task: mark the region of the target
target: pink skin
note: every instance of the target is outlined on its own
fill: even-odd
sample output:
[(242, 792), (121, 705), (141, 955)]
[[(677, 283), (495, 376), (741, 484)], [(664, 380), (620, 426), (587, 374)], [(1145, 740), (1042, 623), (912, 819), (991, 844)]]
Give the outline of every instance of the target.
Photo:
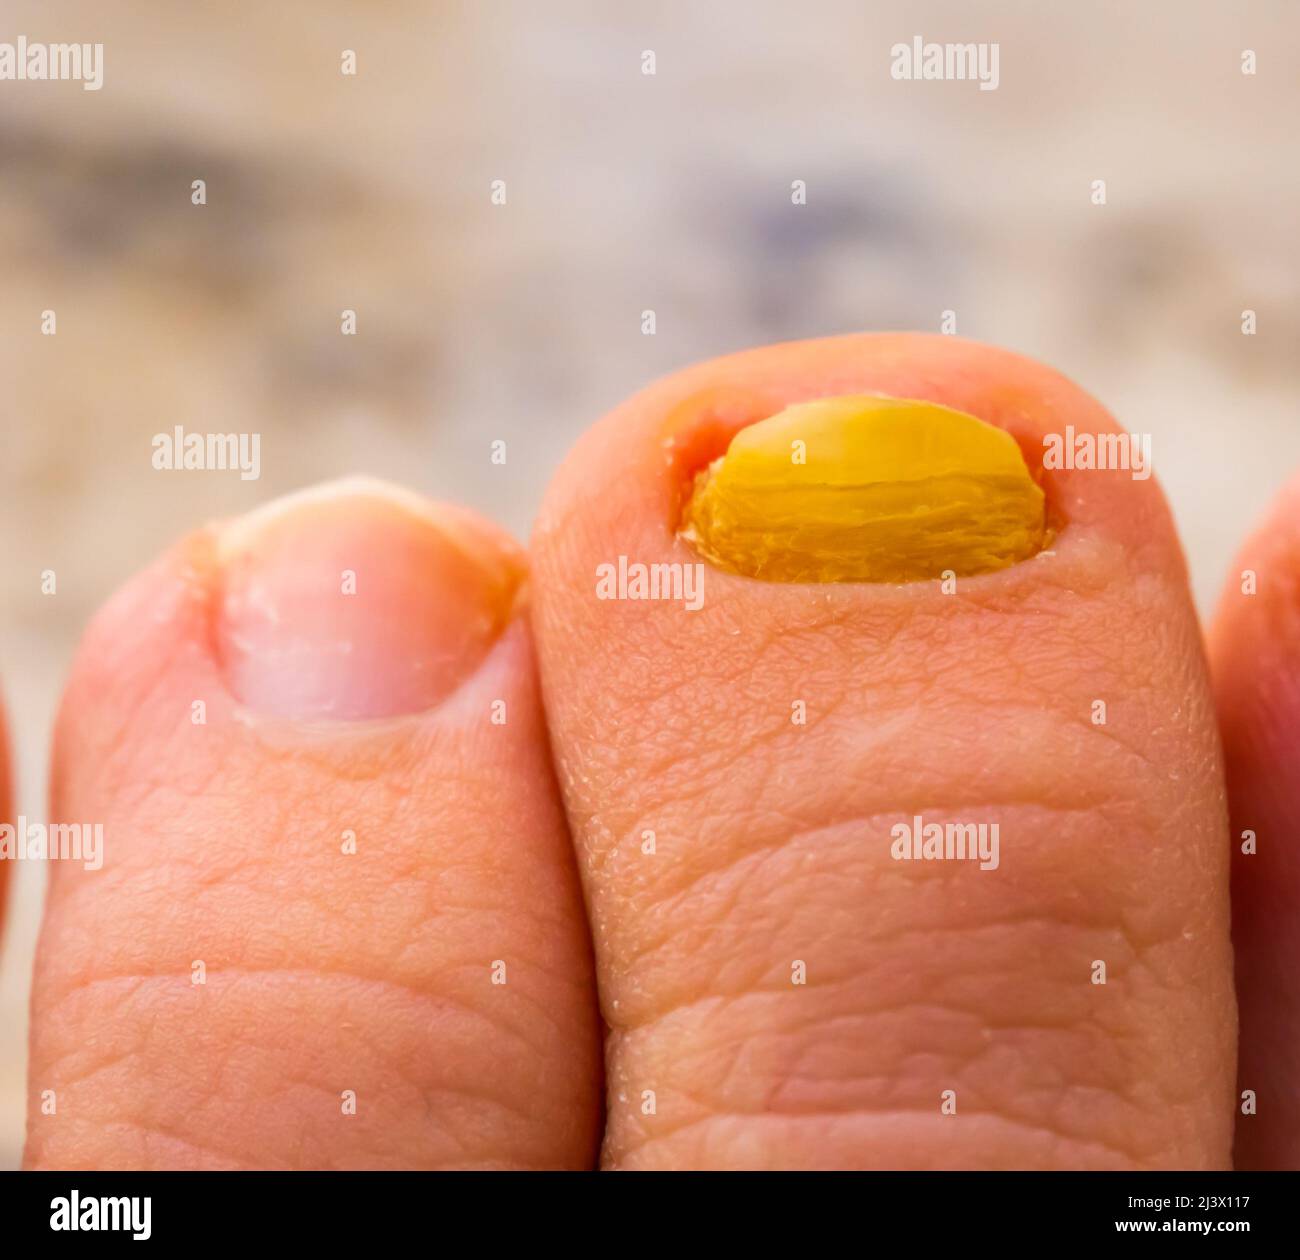
[[(1216, 696), (1225, 746), (1233, 841), (1233, 931), (1242, 1034), (1238, 1088), (1256, 1095), (1256, 1112), (1239, 1118), (1235, 1153), (1239, 1167), (1300, 1169), (1300, 949), (1300, 776), (1296, 766), (1300, 743), (1300, 477), (1281, 494), (1258, 529), (1250, 536), (1229, 573), (1210, 637)], [(1245, 852), (1247, 831), (1254, 834), (1254, 853)]]
[[(50, 818), (104, 823), (104, 869), (55, 863), (34, 984), (27, 1163), (39, 1167), (592, 1167), (602, 1138), (601, 1016), (607, 1022), (603, 1162), (610, 1167), (1226, 1167), (1238, 1108), (1225, 810), (1213, 707), (1178, 544), (1156, 483), (1103, 473), (1046, 472), (1055, 553), (938, 593), (935, 586), (776, 586), (707, 570), (703, 607), (596, 599), (596, 567), (618, 561), (693, 563), (674, 531), (683, 488), (738, 428), (801, 398), (871, 390), (944, 402), (1007, 428), (1034, 464), (1053, 425), (1116, 431), (1102, 407), (1056, 373), (1013, 355), (949, 338), (896, 335), (777, 346), (695, 367), (642, 392), (589, 431), (554, 480), (528, 558), (487, 521), (367, 482), (332, 486), (186, 539), (125, 587), (92, 622), (73, 669), (56, 734)], [(1262, 536), (1270, 598), (1225, 606), (1215, 654), (1236, 820), (1270, 838), (1235, 890), (1245, 1072), (1269, 1101), (1237, 1148), (1259, 1164), (1295, 1163), (1291, 1052), (1300, 1000), (1288, 972), (1297, 883), (1284, 778), (1297, 734), (1295, 603), (1300, 546), (1270, 551), (1269, 536), (1300, 537), (1293, 497)], [(999, 823), (998, 869), (893, 861), (890, 827), (917, 815)]]

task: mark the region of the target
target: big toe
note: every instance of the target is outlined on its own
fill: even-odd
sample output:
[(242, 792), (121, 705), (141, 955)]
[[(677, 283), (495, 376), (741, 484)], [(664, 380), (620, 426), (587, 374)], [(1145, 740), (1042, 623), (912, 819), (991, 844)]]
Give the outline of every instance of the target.
[[(1225, 1167), (1230, 1156), (1235, 1035), (1228, 922), (1226, 823), (1217, 745), (1200, 642), (1177, 542), (1161, 494), (1139, 464), (1099, 470), (1072, 452), (1129, 449), (1103, 408), (1056, 373), (1011, 354), (947, 338), (848, 337), (758, 350), (691, 369), (636, 396), (589, 432), (554, 482), (534, 539), (535, 620), (548, 718), (592, 921), (607, 1042), (607, 1165), (630, 1167)], [(833, 395), (839, 408), (783, 409)]]

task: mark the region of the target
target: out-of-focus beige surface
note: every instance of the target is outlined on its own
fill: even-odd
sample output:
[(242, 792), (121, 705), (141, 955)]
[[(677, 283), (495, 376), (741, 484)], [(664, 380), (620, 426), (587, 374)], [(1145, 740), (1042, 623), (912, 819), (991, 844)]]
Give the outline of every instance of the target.
[[(18, 757), (18, 809), (42, 817), (48, 737), (62, 679), (87, 616), (121, 582), (182, 531), (323, 478), (361, 470), (478, 507), (525, 535), (550, 473), (582, 428), (632, 390), (687, 362), (759, 343), (860, 329), (933, 328), (953, 309), (960, 334), (1006, 345), (1053, 363), (1094, 392), (1133, 430), (1152, 433), (1154, 462), (1181, 523), (1199, 603), (1208, 606), (1242, 532), (1300, 457), (1297, 261), (1300, 7), (1283, 0), (977, 4), (964, 0), (574, 4), (565, 2), (58, 4), (18, 0), (0, 14), (0, 40), (103, 42), (106, 85), (0, 82), (0, 361), (3, 461), (0, 467), (0, 665)], [(25, 1007), (44, 872), (18, 863), (0, 979), (0, 1166), (19, 1161), (25, 1101)], [(175, 427), (261, 434), (263, 476), (153, 470), (150, 438)], [(1001, 86), (892, 80), (889, 47), (913, 38), (999, 43)], [(339, 335), (343, 309), (357, 311), (358, 336)], [(356, 50), (358, 75), (340, 74), (342, 50)], [(208, 205), (191, 205), (192, 180), (206, 180)], [(506, 466), (489, 462), (492, 440), (508, 442)], [(1240, 333), (1245, 308), (1258, 311), (1258, 335)], [(791, 181), (807, 181), (807, 205), (791, 205)], [(1241, 74), (1242, 50), (1257, 51), (1258, 74)], [(57, 336), (40, 335), (44, 310), (57, 312)], [(57, 595), (41, 594), (41, 571), (57, 572)], [(1094, 179), (1106, 180), (1107, 205), (1091, 204)], [(490, 201), (495, 179), (506, 180), (506, 205)], [(642, 311), (653, 309), (658, 332), (642, 335)], [(657, 74), (642, 75), (643, 51), (654, 51)]]

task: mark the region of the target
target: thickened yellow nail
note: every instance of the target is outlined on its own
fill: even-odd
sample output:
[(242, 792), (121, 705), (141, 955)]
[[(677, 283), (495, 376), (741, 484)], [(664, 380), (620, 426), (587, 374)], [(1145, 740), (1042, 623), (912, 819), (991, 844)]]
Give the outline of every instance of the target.
[(682, 520), (682, 534), (711, 563), (743, 575), (778, 582), (900, 582), (939, 578), (946, 570), (965, 577), (1004, 568), (1039, 552), (1045, 539), (1044, 497), (1011, 435), (969, 414), (929, 402), (871, 396), (842, 396), (795, 405), (736, 433), (726, 453), (698, 474)]

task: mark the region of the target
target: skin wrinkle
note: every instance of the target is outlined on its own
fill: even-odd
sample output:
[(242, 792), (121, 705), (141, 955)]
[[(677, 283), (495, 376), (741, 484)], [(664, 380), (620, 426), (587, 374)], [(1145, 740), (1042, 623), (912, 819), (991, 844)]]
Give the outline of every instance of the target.
[[(796, 1117), (782, 1116), (778, 1117), (749, 1112), (709, 1114), (646, 1136), (639, 1146), (634, 1145), (624, 1151), (624, 1160), (630, 1154), (643, 1153), (655, 1144), (667, 1142), (699, 1127), (725, 1125), (729, 1120), (742, 1119), (749, 1124), (777, 1119), (819, 1120), (829, 1116), (841, 1121), (878, 1120), (888, 1117), (906, 1116), (930, 1118), (932, 1113), (919, 1109), (900, 1109), (896, 1107), (890, 1109), (806, 1113)], [(1133, 1162), (1132, 1152), (1091, 1138), (1081, 1140), (1040, 1125), (1030, 1125), (990, 1110), (982, 1112), (962, 1112), (965, 1117), (995, 1121), (998, 1125), (1044, 1136), (1066, 1145), (1071, 1152), (1092, 1149), (1120, 1159), (1125, 1168)], [(1160, 1155), (1157, 1151), (1156, 1156), (1146, 1155), (1140, 1160), (1140, 1166), (1159, 1167), (1164, 1161), (1152, 1162)]]
[[(273, 1096), (283, 1096), (295, 1091), (319, 1094), (330, 1098), (332, 1103), (333, 1094), (329, 1087), (318, 1082), (288, 1074), (280, 1078)], [(241, 1045), (232, 1046), (232, 1052), (225, 1061), (212, 1084), (210, 1100), (222, 1099), (235, 1084), (226, 1080), (231, 1060), (240, 1049), (253, 1049), (259, 1051), (263, 1048), (247, 1041)], [(97, 1068), (93, 1071), (71, 1077), (70, 1083), (85, 1085), (107, 1069)], [(137, 1050), (120, 1056), (120, 1061), (125, 1061), (139, 1055)], [(263, 1099), (273, 1095), (264, 1094)]]
[[(452, 1003), (477, 1018), (484, 1018), (483, 1012), (456, 1002), (445, 995), (430, 995), (394, 983), (386, 977), (366, 977), (345, 973), (323, 972), (318, 968), (307, 970), (263, 969), (253, 972), (246, 968), (234, 969), (223, 968), (220, 973), (223, 978), (231, 974), (264, 976), (270, 974), (288, 977), (296, 981), (304, 976), (315, 981), (323, 975), (342, 975), (344, 979), (360, 981), (367, 986), (374, 984), (441, 1005)], [(526, 1119), (531, 1116), (531, 1109), (522, 1105), (513, 1105), (499, 1097), (480, 1093), (459, 1084), (455, 1095), (458, 1100), (468, 1097), (500, 1107), (516, 1117)], [(281, 1076), (274, 1089), (274, 1096), (281, 1099), (288, 1091), (287, 1086), (297, 1083), (316, 1091), (327, 1091), (327, 1087), (305, 1079)], [(91, 983), (116, 982), (123, 979), (140, 981), (131, 991), (138, 994), (151, 980), (182, 981), (181, 977), (138, 976), (134, 977), (100, 977)], [(94, 1069), (77, 1074), (65, 1086), (84, 1082), (103, 1071), (103, 1065), (97, 1065)], [(525, 1051), (525, 1061), (532, 1062), (537, 1056), (537, 1047), (529, 1046)], [(428, 1094), (413, 1076), (408, 1082), (417, 1092)], [(504, 1029), (497, 1024), (487, 1035), (496, 1039)], [(142, 1051), (138, 1048), (119, 1057), (126, 1059), (138, 1056)], [(386, 1057), (390, 1068), (397, 1065), (390, 1055)], [(248, 1033), (258, 1031), (257, 1025), (248, 1025)], [(249, 1043), (250, 1049), (262, 1050), (256, 1043)], [(218, 1087), (214, 1087), (219, 1097), (221, 1092)], [(188, 980), (188, 972), (182, 979)], [(51, 1025), (55, 1016), (51, 1013)]]
[[(1096, 1091), (1138, 1107), (1139, 1100), (1126, 1094), (1122, 1087), (1128, 1080), (1127, 1075), (1121, 1074), (1117, 1076), (1118, 1085), (1114, 1087), (1100, 1089)], [(861, 1023), (864, 1017), (856, 1014), (847, 1020), (841, 1019), (832, 1021), (816, 1020), (814, 1026), (821, 1029), (821, 1033), (812, 1043), (805, 1040), (805, 1044), (823, 1044), (826, 1040), (825, 1031), (830, 1022), (842, 1022)], [(817, 1114), (845, 1114), (852, 1111), (866, 1109), (843, 1108), (832, 1111), (822, 1108), (817, 1110)], [(867, 1017), (878, 1013), (892, 1017), (898, 1015), (902, 1012), (896, 1008), (887, 1008), (879, 1012), (868, 1012)], [(734, 1046), (738, 1043), (745, 1045), (749, 1044), (748, 1035), (741, 1033), (729, 1043)], [(1061, 1130), (1062, 1136), (1076, 1142), (1084, 1134)], [(963, 1085), (959, 1092), (964, 1098), (975, 1092), (978, 1100), (978, 1090), (973, 1091), (969, 1085)], [(959, 1010), (955, 1013), (969, 1015), (972, 1021), (979, 1023), (980, 1019), (979, 1012), (965, 1012)], [(772, 1089), (777, 1090), (791, 1078), (779, 1078), (773, 1082)], [(905, 1078), (908, 1073), (904, 1071), (893, 1075), (874, 1079), (888, 1080), (897, 1079), (900, 1075)], [(796, 1036), (795, 1029), (786, 1027), (781, 1035), (791, 1037)], [(981, 1054), (991, 1051), (991, 1047), (977, 1048), (977, 1059)], [(715, 1042), (710, 1053), (715, 1053), (720, 1046), (727, 1043)], [(944, 1013), (954, 1013), (950, 1007), (936, 1008)], [(1153, 1106), (1165, 1106), (1167, 1099), (1160, 1099)], [(904, 1004), (909, 1008), (918, 1009), (918, 1003)], [(771, 1110), (771, 1097), (767, 1107), (760, 1107), (759, 1110)], [(962, 1114), (970, 1114), (968, 1108), (963, 1108)], [(1005, 1028), (996, 1028), (992, 1031), (1005, 1031)], [(742, 1077), (746, 1084), (750, 1083), (746, 1078)], [(1011, 1117), (1019, 1121), (1019, 1117)], [(954, 1069), (959, 1073), (961, 1069)]]
[[(949, 922), (935, 922), (913, 929), (890, 927), (879, 934), (866, 933), (857, 938), (865, 943), (878, 944), (892, 943), (903, 947), (913, 935), (926, 939), (937, 934), (951, 933), (965, 937), (981, 933), (1023, 929), (1029, 926), (1046, 926), (1066, 929), (1073, 932), (1112, 933), (1127, 946), (1128, 952), (1134, 960), (1169, 941), (1165, 939), (1143, 943), (1135, 940), (1124, 924), (1081, 923), (1064, 920), (1057, 916), (1025, 915), (1008, 918), (1000, 916), (990, 921), (964, 918)], [(659, 939), (643, 945), (634, 956), (628, 971), (637, 965), (644, 966), (657, 952), (671, 948), (673, 938), (669, 926), (674, 916), (666, 914), (661, 916), (665, 929)], [(1126, 958), (1122, 955), (1114, 961), (1114, 968), (1123, 975), (1122, 965)], [(719, 927), (713, 930), (723, 934), (726, 929)], [(810, 982), (808, 987), (817, 987)]]
[[(901, 1051), (883, 1072), (846, 1077), (840, 1064), (825, 1079), (842, 1084), (869, 1082), (887, 1086), (892, 1095), (910, 1088), (914, 1073), (912, 1065), (923, 1062), (928, 1080), (931, 1060), (949, 1058), (953, 1062), (945, 1071), (961, 1071), (957, 1065), (994, 1053), (1005, 1056), (1016, 1047), (1004, 1041), (996, 1044), (984, 1041), (992, 1032), (978, 1015), (935, 1002), (908, 1002), (848, 1016), (825, 1017), (815, 1013), (779, 1026), (766, 1027), (757, 1035), (746, 1026), (721, 1039), (718, 1044), (736, 1052), (732, 1055), (713, 1057), (712, 1049), (692, 1052), (673, 1066), (684, 1069), (688, 1079), (703, 1078), (702, 1065), (723, 1076), (725, 1082), (749, 1093), (761, 1074), (752, 1067), (758, 1048), (767, 1043), (791, 1043), (794, 1048), (812, 1047), (825, 1059), (828, 1048), (835, 1048), (843, 1059), (843, 1049), (856, 1044), (865, 1025), (884, 1022), (900, 1023), (911, 1016), (939, 1014), (961, 1024), (962, 1036), (945, 1038), (942, 1055), (937, 1048)], [(785, 1059), (780, 1073), (770, 1073), (772, 1089), (790, 1085), (801, 1077), (794, 1060)], [(1035, 1066), (1041, 1079), (1032, 1088), (1051, 1087), (1060, 1077), (1049, 1061)], [(1115, 1086), (1096, 1086), (1112, 1096), (1131, 1075), (1126, 1070), (1114, 1072)], [(971, 1058), (957, 1048), (970, 1043)], [(835, 1039), (840, 1028), (846, 1033), (841, 1040)], [(1094, 1031), (1086, 1025), (1077, 1026), (1084, 1031)], [(740, 1060), (749, 1063), (740, 1071)], [(809, 1031), (817, 1033), (816, 1038), (808, 1038)], [(754, 1003), (760, 1013), (764, 1004)]]
[[(775, 826), (768, 828), (757, 822), (753, 814), (745, 818), (747, 840), (746, 848), (722, 854), (720, 866), (708, 866), (687, 875), (684, 884), (660, 883), (657, 889), (666, 915), (681, 907), (681, 898), (707, 880), (724, 878), (729, 871), (756, 856), (764, 856), (771, 850), (799, 844), (837, 831), (858, 828), (879, 832), (882, 839), (888, 839), (886, 821), (915, 815), (954, 818), (982, 817), (1018, 806), (1027, 806), (1053, 813), (1104, 813), (1109, 804), (1128, 804), (1128, 800), (1058, 805), (1050, 802), (1009, 799), (996, 802), (965, 802), (938, 807), (934, 801), (919, 798), (910, 802), (904, 800), (888, 808), (812, 824), (797, 825), (797, 816), (778, 816)], [(729, 816), (715, 817), (692, 810), (690, 816), (697, 821), (699, 833), (725, 832)], [(639, 846), (641, 833), (656, 815), (652, 811), (630, 827), (623, 839), (624, 854)], [(616, 851), (606, 851), (604, 866), (594, 858), (594, 869), (604, 871), (618, 859)]]
[[(413, 985), (385, 976), (371, 976), (323, 966), (301, 967), (278, 966), (258, 968), (223, 964), (211, 969), (210, 976), (215, 979), (283, 976), (291, 978), (340, 979), (369, 987), (373, 986), (414, 997), (422, 1004), (456, 1009), (477, 1019), (491, 1022), (483, 1011), (444, 992), (425, 991)], [(187, 993), (192, 989), (189, 971), (172, 973), (121, 973), (89, 977), (73, 984), (52, 997), (50, 1011), (55, 1011), (60, 1003), (64, 1003), (86, 991), (105, 985), (134, 982), (135, 986), (128, 996), (133, 997), (153, 982)]]
[[(159, 1137), (188, 1149), (213, 1158), (223, 1165), (246, 1170), (252, 1169), (252, 1165), (231, 1154), (153, 1124), (136, 1123), (130, 1121), (118, 1120), (105, 1128), (109, 1130), (125, 1129), (137, 1133), (140, 1138), (142, 1147), (148, 1145), (150, 1137)], [(43, 1167), (37, 1163), (36, 1168)]]
[[(444, 1005), (455, 1000), (445, 995), (433, 995), (404, 986), (408, 992), (414, 993), (423, 1000), (431, 1000), (440, 1005)], [(352, 973), (342, 973), (344, 978), (361, 980), (365, 983), (379, 983), (389, 987), (394, 987), (394, 982), (388, 977), (361, 977)], [(172, 984), (185, 982), (188, 978), (187, 974), (182, 977), (123, 977), (118, 979), (132, 980), (139, 982), (149, 979), (163, 979)], [(64, 1000), (77, 988), (90, 986), (90, 984), (112, 983), (114, 978), (102, 977), (95, 977), (61, 995)], [(325, 973), (319, 966), (315, 966), (304, 972), (314, 977)], [(477, 1017), (482, 1017), (482, 1012), (476, 1008), (465, 1008)], [(221, 969), (221, 974), (225, 974), (228, 969)], [(140, 987), (138, 982), (135, 987)]]
[[(1145, 1106), (1141, 1098), (1124, 1089), (1125, 1078), (1117, 1073), (1114, 1084), (1088, 1084), (1067, 1080), (1060, 1072), (1041, 1071), (1043, 1078), (1021, 1086), (1015, 1095), (1000, 1100), (999, 1111), (1031, 1124), (1038, 1115), (1051, 1115), (1056, 1121), (1055, 1130), (1073, 1138), (1089, 1135), (1086, 1127), (1064, 1122), (1078, 1098), (1086, 1098), (1089, 1108), (1099, 1101), (1117, 1101), (1155, 1119), (1164, 1100)], [(809, 1111), (830, 1112), (832, 1100), (780, 1106), (781, 1094), (796, 1092), (800, 1084), (844, 1086), (853, 1094), (853, 1087), (864, 1083), (894, 1088), (888, 1092), (899, 1098), (906, 1094), (899, 1081), (909, 1079), (909, 1071), (847, 1078), (840, 1063), (822, 1077), (813, 1078), (800, 1060), (787, 1074), (771, 1081), (771, 1091), (758, 1103), (757, 1111), (796, 1115)], [(964, 1063), (967, 1074), (974, 1075), (981, 1060), (993, 1054), (1005, 1059), (1009, 1048), (1005, 1041), (995, 1045), (978, 1044), (981, 1031), (1034, 1033), (1064, 1031), (1078, 1034), (1083, 1041), (1096, 1041), (1095, 1030), (1082, 1025), (1068, 1029), (1000, 1026), (986, 1030), (975, 1017), (966, 1039), (972, 1043), (970, 1058), (954, 1058), (954, 1064)], [(962, 1084), (962, 1098), (973, 1098), (976, 1106), (991, 1101), (995, 1091), (977, 1085)], [(944, 1067), (944, 1076), (955, 1080), (963, 1069), (952, 1065)], [(934, 1010), (954, 1013), (917, 1003), (910, 1008), (914, 1014)], [(989, 1079), (996, 1080), (1000, 1064), (992, 1064)], [(928, 1060), (935, 1056), (928, 1052), (909, 1057)], [(826, 1091), (816, 1091), (819, 1098), (826, 1098)]]
[[(745, 880), (760, 878), (766, 865), (779, 858), (790, 844), (804, 844), (806, 851), (802, 860), (807, 861), (816, 853), (817, 861), (812, 873), (819, 879), (845, 879), (844, 871), (836, 877), (834, 865), (825, 863), (825, 837), (835, 831), (857, 831), (862, 823), (855, 821), (811, 829), (794, 836), (781, 836), (776, 847), (733, 854), (728, 864), (721, 868), (711, 866), (689, 879), (685, 888), (678, 887), (649, 905), (638, 908), (638, 931), (636, 948), (625, 961), (625, 970), (629, 972), (638, 967), (644, 968), (657, 952), (669, 947), (678, 923), (692, 915), (692, 900), (709, 907), (709, 922), (718, 925), (727, 922), (729, 912), (735, 910), (744, 894)], [(990, 924), (973, 924), (965, 919), (951, 922), (953, 929), (965, 932), (998, 926), (1007, 920), (999, 919)], [(707, 880), (731, 880), (732, 886), (724, 896), (717, 888), (699, 887)], [(884, 892), (879, 871), (867, 866), (867, 883)], [(1039, 916), (1020, 916), (1014, 921), (1019, 924), (1040, 920)], [(935, 868), (934, 879), (946, 878), (942, 868)], [(1091, 930), (1099, 930), (1103, 925), (1093, 923), (1086, 926)], [(737, 877), (737, 871), (742, 865), (751, 868)], [(777, 881), (780, 886), (790, 886), (789, 878)], [(1081, 925), (1066, 923), (1072, 931)], [(1062, 925), (1058, 914), (1052, 921)], [(866, 939), (887, 939), (869, 935)], [(971, 812), (968, 806), (962, 812)]]
[[(900, 954), (925, 953), (922, 949), (907, 948), (909, 939), (916, 937), (923, 944), (936, 936), (950, 935), (963, 940), (970, 938), (977, 942), (981, 933), (1019, 934), (1020, 930), (1031, 924), (1107, 935), (1117, 939), (1125, 947), (1115, 954), (1109, 969), (1117, 980), (1125, 980), (1134, 972), (1146, 971), (1157, 987), (1169, 987), (1146, 965), (1145, 956), (1165, 942), (1144, 945), (1132, 940), (1122, 925), (1086, 925), (1082, 928), (1053, 918), (1027, 917), (1013, 921), (936, 923), (922, 928), (890, 932), (865, 939), (873, 943), (892, 943), (898, 946)], [(788, 985), (775, 979), (769, 986), (755, 980), (748, 980), (725, 992), (709, 990), (696, 985), (691, 997), (660, 1002), (644, 1019), (634, 1022), (625, 1014), (609, 1023), (621, 1032), (630, 1033), (652, 1028), (694, 1007), (716, 1001), (738, 1001), (750, 996), (786, 994)], [(847, 975), (811, 980), (804, 987), (811, 991), (871, 978), (871, 972), (860, 969)], [(891, 1003), (872, 1008), (858, 1004), (853, 1009), (873, 1014), (885, 1014), (898, 1010), (898, 1003)], [(1071, 951), (1076, 957), (1095, 956), (1094, 950)], [(977, 980), (989, 980), (988, 974), (977, 969), (973, 974)], [(637, 958), (643, 965), (648, 954), (644, 952)], [(953, 983), (960, 983), (963, 977), (952, 976)], [(660, 948), (667, 948), (669, 943), (666, 939)]]
[[(738, 763), (753, 752), (751, 746), (742, 746), (728, 751)], [(927, 685), (935, 689), (947, 684), (947, 680), (937, 679), (932, 677), (926, 679)], [(668, 756), (668, 765), (676, 765), (681, 754), (671, 752)], [(651, 767), (655, 773), (661, 773), (667, 767), (659, 766)], [(1093, 732), (1100, 731), (1108, 735), (1106, 728), (1092, 727)], [(710, 773), (706, 772), (701, 775), (702, 778), (708, 778)], [(774, 730), (773, 737), (777, 734)]]
[[(769, 1031), (770, 1035), (790, 1035), (824, 1030), (830, 1025), (841, 1023), (865, 1023), (877, 1017), (899, 1017), (908, 1012), (924, 1012), (967, 1017), (992, 1033), (1033, 1029), (1037, 1031), (1070, 1032), (1087, 1026), (1087, 1021), (1070, 1021), (1035, 1025), (989, 1022), (983, 1018), (980, 1011), (948, 1002), (913, 1000), (891, 1000), (878, 1006), (867, 1006), (856, 1000), (851, 1015), (824, 1016), (811, 1011), (802, 1022), (792, 1018)], [(741, 1005), (751, 999), (761, 999), (756, 1005), (760, 1011), (766, 1009), (766, 998), (786, 994), (786, 986), (774, 982), (769, 985), (749, 982), (732, 992), (700, 992), (664, 1007), (652, 1017), (638, 1023), (619, 1021), (610, 1027), (625, 1038), (648, 1032), (655, 1032), (663, 1026), (697, 1015), (702, 1010), (712, 1014)], [(855, 975), (821, 980), (804, 986), (809, 990), (825, 992), (853, 986), (863, 977)], [(818, 1050), (825, 1048), (817, 1041)], [(1107, 1029), (1107, 1038), (1114, 1035)], [(975, 978), (984, 979), (983, 972)]]

